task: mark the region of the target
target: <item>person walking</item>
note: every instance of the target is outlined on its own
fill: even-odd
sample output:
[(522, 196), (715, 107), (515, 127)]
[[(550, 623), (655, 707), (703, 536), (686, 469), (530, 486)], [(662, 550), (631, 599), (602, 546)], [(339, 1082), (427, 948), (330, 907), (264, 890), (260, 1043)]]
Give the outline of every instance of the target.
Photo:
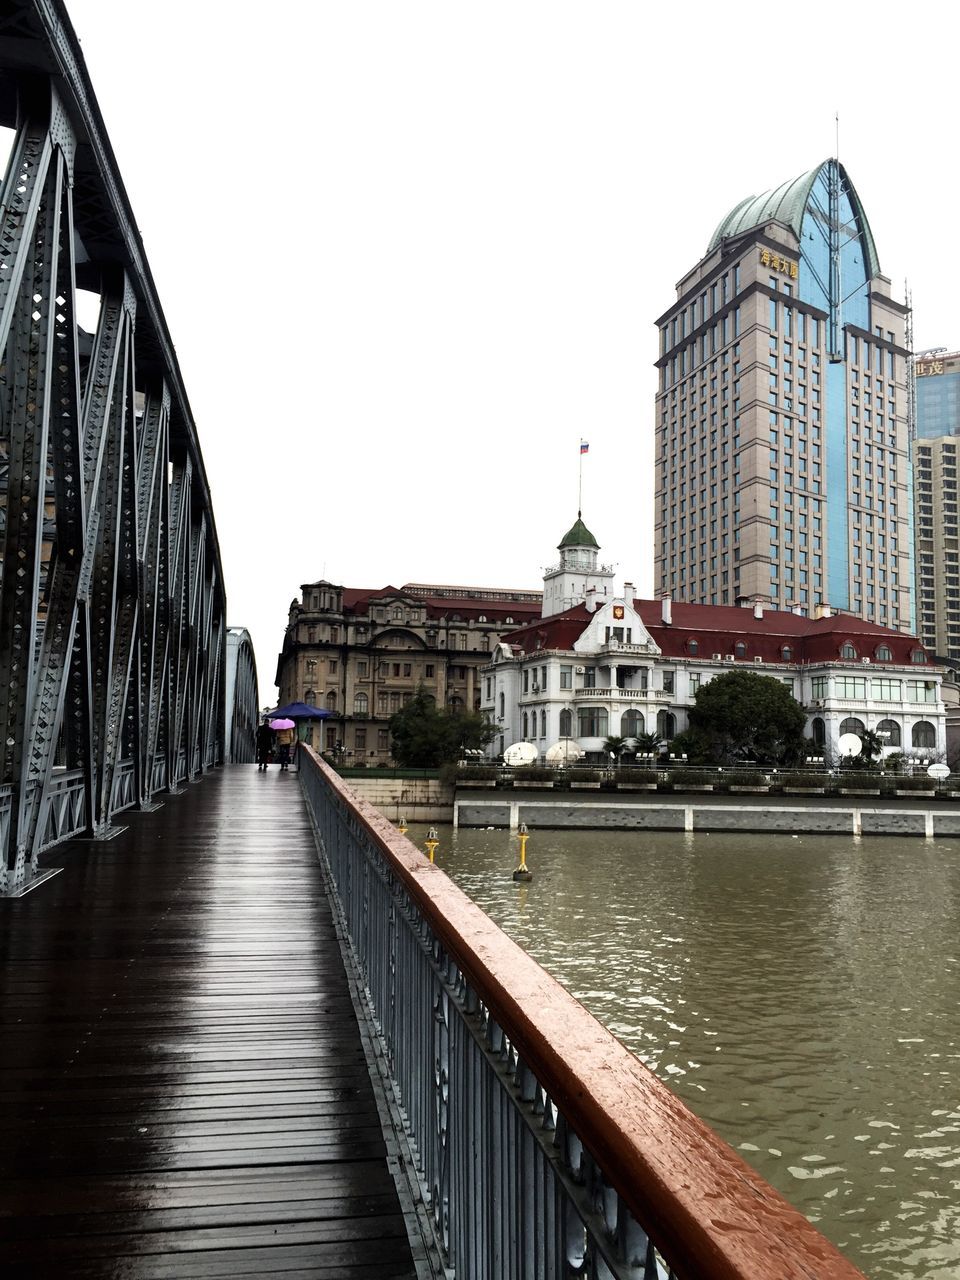
[(288, 771), (291, 755), (291, 750), (294, 739), (294, 728), (281, 728), (276, 731), (276, 740), (281, 771)]
[(266, 771), (268, 766), (269, 758), (274, 746), (274, 733), (269, 724), (269, 719), (265, 716), (262, 722), (258, 727), (256, 737), (256, 758), (259, 771)]

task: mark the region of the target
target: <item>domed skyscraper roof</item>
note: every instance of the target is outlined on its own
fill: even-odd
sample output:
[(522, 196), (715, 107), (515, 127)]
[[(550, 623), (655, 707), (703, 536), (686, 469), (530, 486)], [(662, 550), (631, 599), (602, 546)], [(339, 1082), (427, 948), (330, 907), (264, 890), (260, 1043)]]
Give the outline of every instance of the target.
[[(879, 262), (871, 231), (861, 202), (845, 169), (838, 161), (831, 159), (823, 162), (815, 168), (760, 195), (748, 197), (736, 205), (721, 222), (715, 231), (708, 247), (708, 252), (713, 251), (723, 239), (737, 236), (772, 220), (777, 221), (791, 228), (799, 239), (803, 239), (803, 220), (809, 209), (818, 178), (833, 165), (839, 176), (842, 188), (849, 200), (863, 246), (868, 275), (871, 279), (880, 273)], [(821, 209), (821, 218), (829, 215), (829, 210)]]

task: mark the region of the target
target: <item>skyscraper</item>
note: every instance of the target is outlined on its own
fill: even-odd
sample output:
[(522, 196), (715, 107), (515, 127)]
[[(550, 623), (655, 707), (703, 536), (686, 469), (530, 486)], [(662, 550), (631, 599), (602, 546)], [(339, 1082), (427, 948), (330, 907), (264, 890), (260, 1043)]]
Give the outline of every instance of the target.
[(720, 222), (702, 259), (679, 282), (676, 302), (660, 320), (659, 388), (656, 399), (655, 583), (660, 594), (699, 603), (728, 604), (758, 601), (814, 614), (824, 606), (849, 611), (880, 624), (910, 631), (915, 627), (910, 461), (907, 413), (906, 307), (894, 300), (880, 266), (865, 211), (843, 167), (833, 159), (770, 192), (743, 200)]
[(960, 542), (958, 536), (957, 452), (960, 433), (960, 352), (948, 353), (937, 351), (918, 356), (913, 366), (916, 379), (916, 438), (913, 444), (917, 585), (919, 617), (918, 633), (926, 645), (939, 656), (960, 660)]

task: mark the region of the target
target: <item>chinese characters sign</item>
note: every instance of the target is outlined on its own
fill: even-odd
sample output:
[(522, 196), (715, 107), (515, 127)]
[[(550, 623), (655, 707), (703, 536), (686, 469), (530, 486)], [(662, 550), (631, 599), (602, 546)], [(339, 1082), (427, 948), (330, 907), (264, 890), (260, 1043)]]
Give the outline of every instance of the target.
[(944, 371), (944, 362), (941, 360), (932, 360), (928, 361), (919, 361), (915, 363), (914, 369), (916, 376), (929, 376), (942, 374)]
[(792, 280), (798, 278), (798, 264), (779, 256), (764, 247), (760, 252), (760, 261), (761, 265), (789, 276)]

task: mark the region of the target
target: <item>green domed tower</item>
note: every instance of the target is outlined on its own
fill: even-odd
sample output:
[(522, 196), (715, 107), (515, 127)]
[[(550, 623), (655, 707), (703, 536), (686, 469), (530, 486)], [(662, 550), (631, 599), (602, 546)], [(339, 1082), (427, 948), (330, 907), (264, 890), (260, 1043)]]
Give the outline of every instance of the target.
[(599, 543), (584, 523), (579, 511), (577, 519), (558, 545), (561, 563), (549, 567), (544, 574), (543, 617), (550, 617), (586, 600), (602, 603), (612, 597), (612, 581), (614, 573), (613, 567), (598, 564)]

